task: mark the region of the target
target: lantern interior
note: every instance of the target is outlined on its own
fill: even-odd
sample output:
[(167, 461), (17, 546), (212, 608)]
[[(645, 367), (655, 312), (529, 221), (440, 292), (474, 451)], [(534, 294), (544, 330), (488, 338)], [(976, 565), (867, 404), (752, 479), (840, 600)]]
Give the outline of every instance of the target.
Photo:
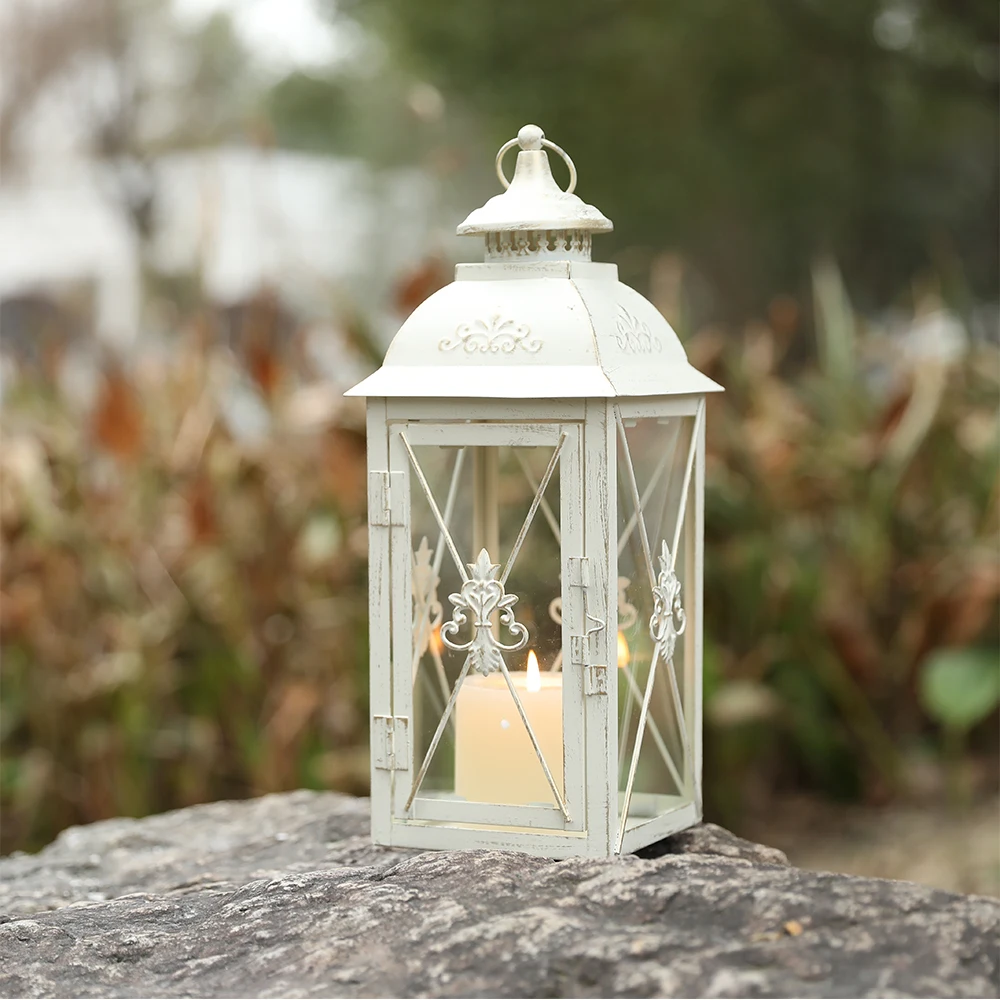
[[(409, 640), (412, 650), (412, 785), (403, 808), (427, 820), (565, 830), (566, 810), (562, 652), (560, 525), (565, 501), (560, 476), (567, 436), (550, 433), (526, 444), (481, 445), (452, 443), (444, 426), (437, 443), (406, 443), (409, 462), (409, 531), (413, 614)], [(416, 439), (421, 431), (409, 429), (405, 432)]]
[(695, 610), (687, 596), (694, 593), (692, 544), (695, 514), (693, 468), (697, 441), (694, 416), (624, 418), (618, 420), (618, 758), (617, 762), (620, 835), (692, 800), (693, 791), (695, 728), (695, 649), (689, 638), (693, 633)]

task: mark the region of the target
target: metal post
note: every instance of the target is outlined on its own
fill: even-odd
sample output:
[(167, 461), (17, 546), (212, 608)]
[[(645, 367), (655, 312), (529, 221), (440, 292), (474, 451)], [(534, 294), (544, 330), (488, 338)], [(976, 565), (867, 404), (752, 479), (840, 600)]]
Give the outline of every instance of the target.
[(480, 446), (473, 449), (473, 473), (474, 491), (473, 514), (473, 542), (472, 551), (474, 559), (481, 549), (485, 548), (494, 562), (500, 562), (498, 501), (499, 483), (499, 449), (494, 446)]

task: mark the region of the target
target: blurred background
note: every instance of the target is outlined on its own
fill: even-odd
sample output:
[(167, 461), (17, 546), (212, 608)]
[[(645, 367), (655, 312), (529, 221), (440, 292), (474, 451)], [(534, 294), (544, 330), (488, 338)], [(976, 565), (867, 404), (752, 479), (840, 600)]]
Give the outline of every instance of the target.
[(682, 336), (693, 362), (729, 389), (710, 403), (706, 551), (706, 789), (708, 818), (788, 851), (799, 864), (924, 881), (964, 891), (1000, 893), (998, 845), (998, 446), (998, 9), (995, 0), (550, 1), (532, 4), (477, 0), (7, 0), (0, 9), (0, 525), (1, 529), (0, 850), (37, 850), (67, 825), (303, 786), (366, 793), (368, 777), (364, 411), (340, 393), (377, 365), (396, 326), (451, 275), (454, 261), (481, 259), (481, 243), (452, 235), (466, 213), (496, 191), (493, 152), (525, 122), (536, 122), (577, 161), (581, 194), (616, 223), (594, 252), (656, 303)]

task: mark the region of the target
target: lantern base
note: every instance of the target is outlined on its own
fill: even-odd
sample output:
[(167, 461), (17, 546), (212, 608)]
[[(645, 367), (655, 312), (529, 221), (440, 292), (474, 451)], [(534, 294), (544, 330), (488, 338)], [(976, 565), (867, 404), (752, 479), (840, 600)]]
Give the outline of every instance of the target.
[(380, 846), (417, 848), (425, 850), (459, 850), (476, 849), (513, 850), (540, 857), (559, 859), (575, 857), (613, 857), (619, 854), (629, 854), (700, 822), (703, 815), (696, 803), (688, 801), (651, 819), (637, 818), (627, 826), (620, 853), (616, 851), (617, 828), (610, 824), (600, 837), (596, 831), (566, 832), (561, 831), (545, 832), (528, 828), (490, 828), (474, 824), (450, 823), (426, 820), (393, 821), (386, 828), (376, 829), (373, 823), (372, 842)]

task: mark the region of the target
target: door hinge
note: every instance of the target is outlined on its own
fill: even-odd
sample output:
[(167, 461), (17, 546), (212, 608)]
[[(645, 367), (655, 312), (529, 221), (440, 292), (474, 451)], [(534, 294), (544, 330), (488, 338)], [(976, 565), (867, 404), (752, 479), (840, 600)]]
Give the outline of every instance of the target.
[(585, 667), (599, 662), (603, 659), (599, 646), (599, 642), (603, 628), (603, 624), (599, 623), (598, 627), (591, 630), (585, 635), (570, 635), (570, 661), (574, 666)]
[(372, 750), (374, 766), (379, 769), (409, 771), (409, 717), (400, 717), (377, 715), (372, 719)]
[(584, 674), (585, 692), (586, 695), (608, 695), (608, 671), (606, 665), (596, 665), (592, 664), (586, 666)]
[(584, 675), (584, 690), (587, 695), (606, 695), (608, 691), (607, 666), (599, 662), (603, 659), (600, 643), (606, 623), (587, 612), (587, 595), (591, 582), (589, 558), (569, 557), (567, 566), (569, 587), (583, 588), (583, 607), (587, 630), (584, 635), (570, 635), (570, 664), (582, 668)]
[(403, 472), (370, 471), (368, 487), (369, 521), (372, 526), (398, 526), (404, 524), (405, 479)]
[(568, 557), (567, 561), (568, 581), (569, 586), (587, 588), (590, 586), (589, 558)]
[(573, 665), (582, 669), (584, 676), (584, 689), (586, 695), (606, 695), (608, 691), (607, 665), (595, 661), (599, 660), (599, 653), (597, 649), (597, 635), (592, 633), (586, 636), (575, 635), (570, 637), (570, 660)]

